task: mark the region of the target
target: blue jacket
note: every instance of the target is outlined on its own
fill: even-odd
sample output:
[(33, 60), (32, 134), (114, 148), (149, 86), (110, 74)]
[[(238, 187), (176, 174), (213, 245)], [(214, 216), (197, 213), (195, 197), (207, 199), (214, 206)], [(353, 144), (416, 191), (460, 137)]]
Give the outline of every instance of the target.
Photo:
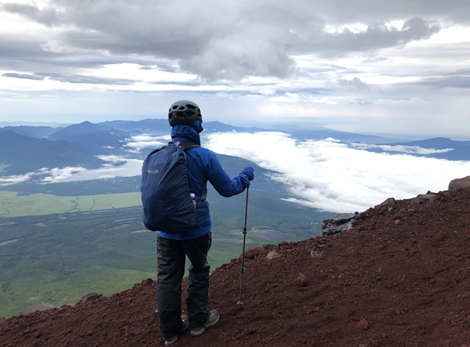
[[(196, 204), (196, 225), (188, 231), (183, 233), (167, 233), (159, 231), (159, 235), (164, 238), (178, 240), (187, 240), (196, 238), (211, 232), (211, 221), (209, 209), (209, 205), (207, 201), (200, 201), (208, 180), (218, 193), (225, 197), (236, 195), (244, 191), (250, 185), (248, 177), (244, 174), (240, 174), (232, 179), (227, 174), (215, 154), (209, 150), (201, 147), (195, 147), (187, 150), (186, 149), (188, 181), (190, 191), (195, 194)], [(182, 143), (190, 141), (200, 146), (200, 138), (199, 134), (203, 129), (200, 121), (196, 120), (190, 125), (184, 125), (178, 124), (174, 126), (171, 133), (173, 141)]]

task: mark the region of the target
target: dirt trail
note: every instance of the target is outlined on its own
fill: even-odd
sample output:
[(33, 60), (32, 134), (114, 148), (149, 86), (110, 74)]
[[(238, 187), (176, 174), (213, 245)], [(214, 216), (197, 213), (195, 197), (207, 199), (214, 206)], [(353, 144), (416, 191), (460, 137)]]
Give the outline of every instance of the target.
[[(399, 201), (392, 209), (377, 207), (360, 214), (361, 220), (355, 229), (335, 237), (318, 237), (300, 242), (266, 245), (251, 251), (247, 257), (243, 288), (243, 310), (238, 309), (240, 262), (236, 259), (215, 270), (211, 276), (210, 308), (218, 308), (222, 317), (219, 323), (197, 339), (184, 334), (175, 346), (207, 347), (212, 346), (330, 346), (334, 347), (411, 346), (428, 347), (441, 346), (470, 347), (470, 189), (453, 192), (440, 192), (432, 202), (421, 204), (412, 199)], [(163, 346), (163, 341), (154, 312), (156, 305), (156, 283), (149, 279), (124, 292), (83, 304), (27, 314), (4, 321), (0, 327), (0, 346), (55, 346)], [(268, 251), (276, 251), (280, 256), (271, 260), (266, 259)]]

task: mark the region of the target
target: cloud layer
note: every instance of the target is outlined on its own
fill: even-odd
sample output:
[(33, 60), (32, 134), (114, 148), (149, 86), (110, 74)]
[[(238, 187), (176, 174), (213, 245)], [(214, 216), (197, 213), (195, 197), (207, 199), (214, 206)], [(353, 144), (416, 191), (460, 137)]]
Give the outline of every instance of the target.
[(414, 1), (413, 7), (404, 1), (395, 1), (393, 5), (370, 0), (359, 3), (341, 0), (332, 1), (327, 5), (320, 1), (295, 0), (288, 3), (281, 1), (218, 1), (208, 0), (196, 3), (186, 0), (178, 0), (169, 2), (96, 0), (85, 4), (81, 1), (53, 0), (41, 3), (29, 2), (4, 2), (1, 8), (6, 12), (19, 15), (45, 27), (49, 34), (41, 45), (43, 52), (56, 61), (68, 51), (85, 55), (91, 51), (103, 50), (117, 56), (137, 55), (176, 59), (181, 70), (210, 79), (228, 79), (239, 80), (246, 76), (266, 76), (283, 78), (296, 72), (294, 55), (315, 54), (322, 56), (340, 56), (355, 52), (372, 52), (389, 47), (403, 46), (413, 41), (427, 39), (440, 30), (443, 20), (464, 23), (469, 22), (465, 14), (470, 14), (470, 6), (463, 1), (444, 6), (438, 0), (430, 5), (429, 1)]
[[(46, 168), (43, 168), (37, 171), (28, 173), (24, 175), (11, 176), (4, 178), (0, 178), (0, 186), (5, 185), (10, 185), (30, 181), (41, 184), (56, 183), (102, 179), (121, 177), (131, 177), (140, 175), (142, 164), (142, 160), (136, 159), (123, 158), (115, 156), (100, 156), (100, 159), (110, 162), (97, 169), (87, 169), (83, 167)], [(113, 165), (118, 163), (121, 165)]]
[[(280, 172), (273, 179), (287, 185), (294, 197), (288, 200), (324, 210), (341, 213), (346, 212), (363, 211), (380, 203), (391, 196), (397, 199), (412, 198), (419, 194), (424, 194), (430, 190), (435, 192), (447, 189), (450, 181), (455, 178), (467, 176), (470, 171), (470, 162), (451, 161), (401, 154), (375, 153), (349, 146), (332, 139), (317, 141), (298, 141), (283, 133), (258, 133), (254, 134), (234, 133), (218, 133), (209, 135), (208, 147), (223, 154), (239, 156), (251, 160), (264, 168)], [(424, 154), (419, 148), (413, 147), (414, 153)], [(398, 151), (408, 151), (409, 148), (394, 148)]]

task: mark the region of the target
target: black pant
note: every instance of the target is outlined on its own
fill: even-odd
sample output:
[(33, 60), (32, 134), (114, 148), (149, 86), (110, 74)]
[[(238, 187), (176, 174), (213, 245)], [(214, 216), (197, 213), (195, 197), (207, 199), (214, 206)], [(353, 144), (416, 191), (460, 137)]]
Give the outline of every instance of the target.
[(182, 327), (181, 318), (181, 284), (185, 269), (185, 256), (187, 255), (190, 261), (188, 284), (186, 302), (189, 320), (191, 329), (195, 329), (199, 328), (206, 322), (209, 317), (209, 312), (207, 307), (209, 292), (209, 278), (210, 266), (207, 261), (207, 254), (211, 245), (211, 232), (196, 239), (182, 241), (167, 239), (158, 236), (157, 248), (158, 264), (157, 293), (158, 311), (158, 315), (160, 323), (160, 328), (165, 338), (170, 338), (178, 334)]

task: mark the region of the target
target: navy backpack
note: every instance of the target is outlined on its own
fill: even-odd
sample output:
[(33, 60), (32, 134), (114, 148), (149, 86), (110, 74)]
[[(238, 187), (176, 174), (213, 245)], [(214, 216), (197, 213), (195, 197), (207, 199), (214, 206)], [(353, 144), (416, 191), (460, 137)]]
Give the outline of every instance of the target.
[(185, 150), (199, 146), (191, 142), (187, 142), (182, 144), (170, 142), (169, 144), (151, 152), (144, 161), (142, 168), (141, 194), (143, 209), (143, 222), (146, 228), (153, 231), (162, 231), (168, 233), (180, 233), (188, 230), (195, 225), (195, 220), (196, 202), (193, 195), (189, 190), (186, 163), (186, 155)]

